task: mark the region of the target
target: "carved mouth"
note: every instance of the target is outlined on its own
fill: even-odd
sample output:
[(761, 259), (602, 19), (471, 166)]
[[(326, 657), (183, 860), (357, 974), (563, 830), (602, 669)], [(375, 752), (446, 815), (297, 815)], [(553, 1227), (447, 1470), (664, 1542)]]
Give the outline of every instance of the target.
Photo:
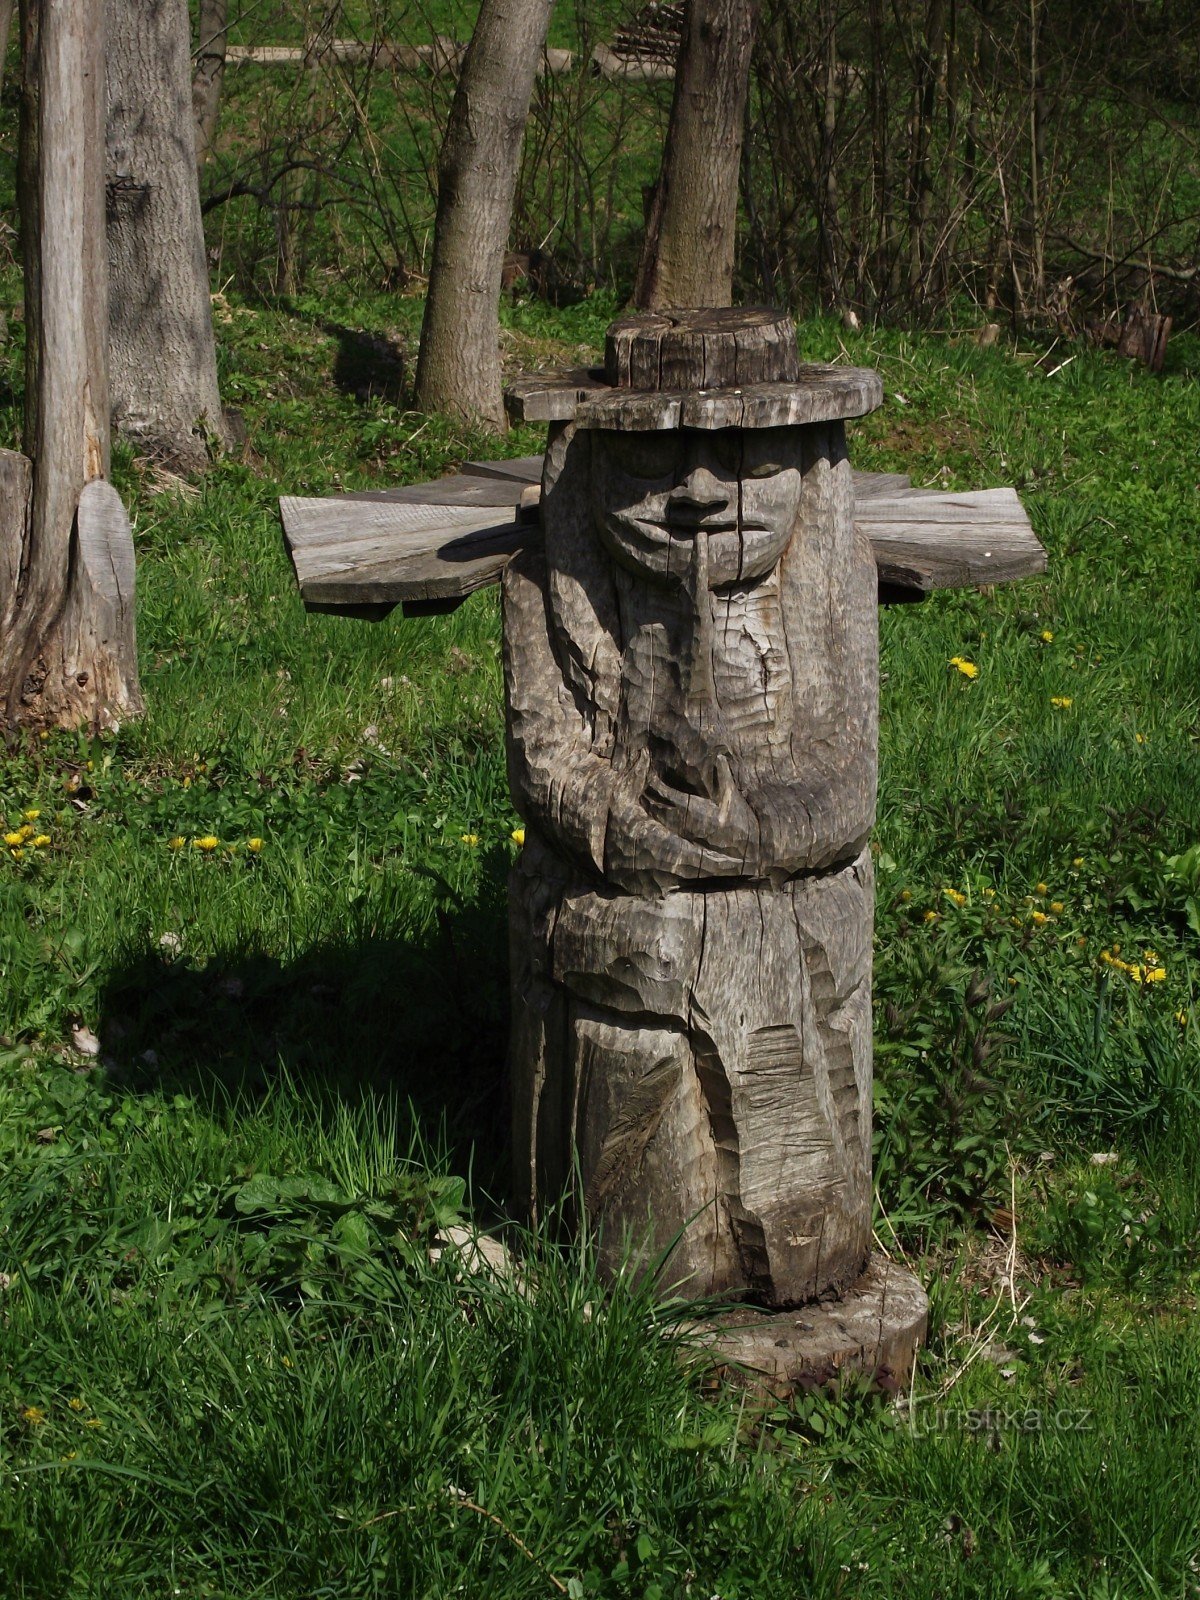
[(661, 526), (668, 534), (691, 537), (700, 532), (711, 534), (738, 532), (745, 534), (769, 531), (764, 524), (740, 522), (736, 519), (725, 519), (717, 521), (694, 521), (672, 518), (660, 524), (647, 524), (647, 526)]

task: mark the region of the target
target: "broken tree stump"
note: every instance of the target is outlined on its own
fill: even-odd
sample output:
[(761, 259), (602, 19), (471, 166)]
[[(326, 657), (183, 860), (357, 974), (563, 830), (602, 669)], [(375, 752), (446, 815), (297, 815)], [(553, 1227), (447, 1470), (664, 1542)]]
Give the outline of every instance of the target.
[(1117, 343), (1117, 353), (1129, 359), (1137, 360), (1152, 372), (1161, 373), (1164, 363), (1167, 343), (1172, 325), (1172, 317), (1135, 309), (1129, 315), (1121, 330)]

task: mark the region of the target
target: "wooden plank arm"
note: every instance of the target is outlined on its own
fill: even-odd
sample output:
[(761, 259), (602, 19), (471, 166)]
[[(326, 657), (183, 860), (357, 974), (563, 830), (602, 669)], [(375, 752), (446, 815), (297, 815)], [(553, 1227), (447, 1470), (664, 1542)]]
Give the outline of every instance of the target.
[[(453, 608), (475, 590), (498, 582), (511, 556), (540, 539), (538, 458), (521, 458), (505, 475), (502, 463), (471, 463), (464, 473), (431, 484), (320, 499), (282, 498), (279, 507), (302, 598), (311, 608), (354, 615), (380, 615), (399, 603), (412, 615)], [(901, 474), (855, 474), (856, 522), (870, 540), (878, 566), (880, 603), (918, 599), (935, 590), (1010, 582), (1045, 571), (1046, 555), (1014, 490), (999, 489), (961, 493), (913, 489)]]

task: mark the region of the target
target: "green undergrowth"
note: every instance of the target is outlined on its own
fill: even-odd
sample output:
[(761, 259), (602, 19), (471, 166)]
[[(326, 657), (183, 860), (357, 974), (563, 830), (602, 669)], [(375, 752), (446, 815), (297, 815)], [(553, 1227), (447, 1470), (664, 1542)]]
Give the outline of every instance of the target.
[[(114, 472), (135, 518), (144, 719), (98, 741), (61, 733), (17, 745), (0, 766), (0, 862), (0, 1571), (14, 1596), (499, 1596), (1194, 1596), (1200, 1592), (1200, 1335), (1195, 1314), (1200, 1198), (1200, 926), (1199, 342), (1177, 336), (1161, 380), (1104, 353), (979, 348), (971, 338), (801, 328), (805, 356), (877, 364), (889, 399), (850, 439), (856, 464), (959, 490), (1015, 483), (1051, 558), (1046, 577), (884, 613), (876, 971), (878, 1240), (929, 1284), (934, 1312), (911, 1403), (853, 1384), (765, 1411), (698, 1374), (683, 1313), (629, 1286), (601, 1290), (586, 1252), (505, 1231), (524, 1266), (515, 1281), (436, 1241), (449, 1223), (507, 1229), (505, 876), (519, 849), (504, 773), (499, 614), (493, 590), (448, 617), (368, 623), (304, 615), (279, 535), (276, 496), (421, 480), (475, 457), (538, 450), (536, 429), (498, 440), (406, 409), (420, 301), (355, 297), (331, 282), (326, 296), (277, 307), (216, 299), (224, 393), (248, 426), (245, 449), (192, 486), (119, 452)], [(569, 311), (505, 307), (510, 365), (590, 356), (616, 302), (600, 297)], [(9, 339), (3, 442), (16, 442), (21, 338)]]

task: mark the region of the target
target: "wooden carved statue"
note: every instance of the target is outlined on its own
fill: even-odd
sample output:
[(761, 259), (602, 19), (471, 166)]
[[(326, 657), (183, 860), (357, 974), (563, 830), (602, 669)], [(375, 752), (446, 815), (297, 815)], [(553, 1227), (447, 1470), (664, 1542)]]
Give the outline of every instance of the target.
[(606, 1272), (661, 1267), (660, 1282), (690, 1296), (725, 1295), (783, 1309), (844, 1291), (864, 1274), (870, 1242), (872, 868), (866, 844), (876, 804), (877, 566), (867, 538), (857, 533), (843, 423), (880, 403), (878, 376), (862, 369), (799, 367), (791, 324), (776, 312), (708, 312), (623, 318), (609, 331), (604, 390), (592, 389), (550, 434), (541, 497), (544, 543), (519, 550), (503, 574), (509, 776), (527, 838), (511, 889), (515, 1175), (531, 1213), (577, 1178)]
[(843, 423), (880, 403), (878, 376), (851, 368), (800, 367), (791, 320), (772, 310), (710, 310), (627, 317), (610, 328), (604, 368), (523, 376), (505, 395), (515, 416), (551, 424), (545, 458), (471, 463), (453, 479), (318, 500), (285, 497), (280, 508), (301, 591), (309, 608), (378, 617), (400, 602), (410, 617), (455, 607), (482, 585), (503, 581), (509, 778), (527, 840), (511, 882), (515, 1188), (527, 1214), (577, 1194), (608, 1274), (654, 1272), (661, 1291), (739, 1302), (709, 1323), (713, 1349), (730, 1372), (779, 1393), (853, 1365), (906, 1381), (927, 1322), (927, 1297), (907, 1270), (870, 1251), (872, 827), (876, 785), (877, 605), (945, 589), (1007, 582), (1045, 570), (1046, 556), (1011, 488), (952, 494), (913, 488), (905, 475), (850, 472)]

